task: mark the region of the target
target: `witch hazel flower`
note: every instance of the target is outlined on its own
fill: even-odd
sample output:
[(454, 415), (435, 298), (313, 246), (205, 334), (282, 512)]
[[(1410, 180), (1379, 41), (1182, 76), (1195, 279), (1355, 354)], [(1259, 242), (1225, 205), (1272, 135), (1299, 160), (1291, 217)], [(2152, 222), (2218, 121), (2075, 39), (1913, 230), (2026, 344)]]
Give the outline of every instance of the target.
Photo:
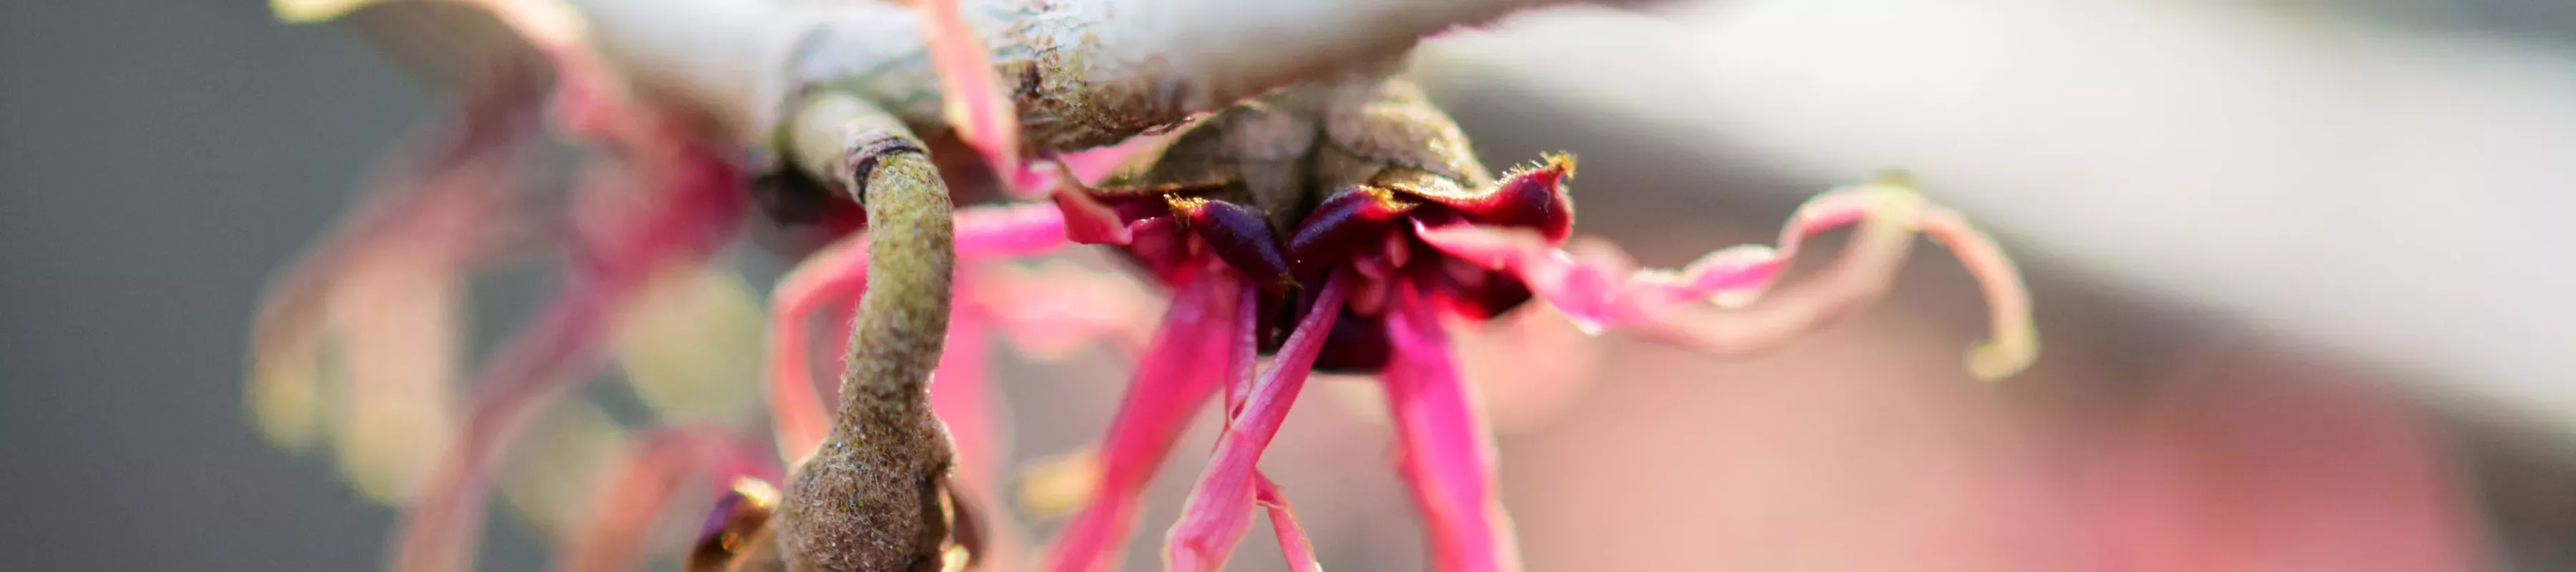
[[(826, 97), (808, 112), (894, 133), (817, 172), (899, 157), (908, 187), (897, 194), (925, 218), (876, 226), (878, 246), (906, 244), (919, 263), (952, 254), (962, 270), (953, 290), (922, 263), (871, 277), (869, 235), (853, 234), (806, 261), (778, 289), (769, 380), (783, 467), (752, 459), (721, 428), (673, 427), (647, 440), (568, 560), (620, 563), (635, 553), (635, 528), (687, 467), (716, 467), (720, 477), (799, 473), (784, 491), (737, 484), (692, 568), (864, 556), (965, 565), (935, 541), (863, 546), (884, 528), (835, 527), (797, 512), (862, 506), (842, 490), (884, 485), (888, 471), (816, 473), (808, 461), (852, 440), (820, 403), (807, 364), (803, 322), (817, 312), (845, 316), (873, 279), (889, 279), (914, 304), (859, 317), (860, 324), (945, 324), (951, 349), (892, 353), (937, 359), (936, 430), (919, 432), (920, 476), (949, 487), (950, 433), (963, 488), (990, 490), (975, 472), (998, 458), (998, 437), (986, 409), (983, 338), (1128, 337), (1121, 319), (1025, 311), (1075, 287), (1009, 289), (994, 263), (1075, 243), (1116, 245), (1173, 297), (1138, 354), (1139, 367), (1094, 461), (1091, 498), (1040, 562), (1049, 570), (1095, 570), (1113, 565), (1134, 518), (1138, 495), (1192, 415), (1223, 394), (1224, 429), (1179, 521), (1166, 534), (1167, 569), (1219, 569), (1259, 513), (1269, 518), (1295, 570), (1320, 570), (1282, 488), (1255, 466), (1314, 371), (1378, 374), (1404, 454), (1397, 470), (1415, 493), (1436, 570), (1518, 570), (1511, 523), (1496, 499), (1492, 437), (1465, 387), (1445, 319), (1484, 320), (1540, 299), (1592, 330), (1623, 329), (1724, 354), (1760, 352), (1878, 295), (1919, 230), (1952, 247), (1986, 284), (1998, 334), (1971, 356), (1979, 376), (2008, 376), (2037, 355), (2021, 288), (2009, 262), (1966, 222), (1896, 182), (1830, 192), (1800, 211), (1779, 246), (1724, 249), (1680, 270), (1638, 269), (1617, 252), (1561, 249), (1572, 233), (1571, 157), (1555, 157), (1497, 178), (1476, 161), (1458, 128), (1406, 81), (1363, 76), (1287, 88), (1203, 118), (1172, 137), (1139, 139), (1151, 151), (1103, 184), (1082, 186), (1129, 149), (1026, 161), (1010, 101), (950, 1), (926, 0), (914, 6), (944, 88), (947, 121), (1018, 197), (1052, 196), (1053, 203), (965, 207), (951, 220), (922, 156), (922, 142), (873, 103)], [(588, 48), (578, 19), (552, 2), (472, 0), (527, 37), (559, 79), (551, 95), (556, 130), (610, 151), (583, 187), (576, 211), (571, 277), (557, 301), (473, 376), (474, 393), (402, 527), (396, 569), (447, 570), (470, 568), (490, 469), (535, 415), (581, 380), (658, 278), (708, 262), (750, 202), (739, 167), (677, 114), (631, 101), (611, 68)], [(1804, 285), (1768, 291), (1805, 236), (1857, 223), (1863, 231), (1834, 270)], [(980, 569), (1009, 567), (976, 546), (974, 511), (962, 506), (928, 532), (952, 534)], [(319, 311), (284, 311), (271, 349), (304, 356)], [(922, 328), (874, 327), (878, 347), (924, 348)], [(854, 359), (849, 372), (931, 369)], [(951, 222), (954, 238), (918, 232), (925, 221)], [(292, 419), (273, 423), (283, 439), (299, 432)], [(918, 397), (919, 378), (895, 386)], [(833, 468), (853, 467), (848, 445)]]
[[(1972, 350), (1969, 367), (1980, 378), (2007, 377), (2036, 358), (2037, 347), (2020, 278), (1989, 238), (1897, 179), (1831, 191), (1801, 207), (1777, 247), (1741, 246), (1719, 250), (1679, 270), (1641, 269), (1613, 249), (1563, 250), (1573, 233), (1572, 156), (1556, 155), (1496, 178), (1472, 157), (1462, 132), (1402, 79), (1361, 78), (1288, 89), (1204, 118), (1099, 187), (1053, 196), (1074, 241), (1121, 246), (1137, 264), (1176, 293), (1094, 458), (1090, 500), (1065, 528), (1048, 554), (1047, 570), (1076, 571), (1110, 568), (1131, 528), (1143, 487), (1194, 413), (1222, 393), (1225, 425), (1178, 522), (1166, 533), (1164, 563), (1173, 571), (1218, 570), (1249, 528), (1256, 508), (1267, 509), (1296, 569), (1317, 569), (1279, 487), (1255, 466), (1313, 372), (1377, 373), (1387, 397), (1401, 455), (1397, 470), (1413, 491), (1436, 570), (1495, 571), (1521, 568), (1509, 518), (1497, 499), (1492, 437), (1464, 384), (1444, 318), (1485, 321), (1534, 299), (1556, 306), (1588, 331), (1625, 330), (1723, 355), (1745, 355), (1775, 347), (1884, 292), (1918, 231), (1951, 248), (1978, 276), (1994, 309), (1995, 337)], [(1853, 224), (1861, 228), (1840, 262), (1810, 283), (1772, 288), (1806, 237)]]

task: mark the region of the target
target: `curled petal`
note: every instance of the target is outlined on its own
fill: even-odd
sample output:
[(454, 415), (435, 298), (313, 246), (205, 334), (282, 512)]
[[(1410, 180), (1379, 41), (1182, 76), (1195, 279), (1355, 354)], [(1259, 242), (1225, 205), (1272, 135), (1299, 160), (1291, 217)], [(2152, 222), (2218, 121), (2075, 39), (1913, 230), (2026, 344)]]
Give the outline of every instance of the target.
[(1293, 508), (1280, 487), (1264, 474), (1255, 473), (1255, 501), (1266, 510), (1284, 556), (1293, 572), (1322, 572), (1322, 568), (1315, 556), (1312, 545), (1293, 513)]
[(1254, 326), (1239, 319), (1239, 306), (1252, 304), (1243, 293), (1244, 282), (1221, 270), (1211, 270), (1184, 284), (1167, 313), (1151, 347), (1112, 420), (1098, 458), (1099, 475), (1088, 505), (1061, 532), (1044, 569), (1062, 572), (1084, 572), (1113, 566), (1117, 550), (1131, 529), (1139, 494), (1192, 416), (1225, 382), (1225, 369), (1233, 360), (1228, 347), (1236, 332)]
[(1677, 272), (1666, 271), (1640, 275), (1640, 281), (1654, 286), (1640, 291), (1638, 305), (1651, 307), (1707, 299), (1723, 307), (1740, 307), (1751, 303), (1770, 285), (1807, 238), (1860, 221), (1876, 208), (1893, 219), (1919, 218), (1923, 206), (1920, 195), (1907, 188), (1888, 186), (1864, 186), (1832, 190), (1803, 203), (1783, 228), (1776, 248), (1763, 245), (1735, 245), (1706, 254)]
[[(1417, 224), (1417, 233), (1435, 248), (1476, 265), (1515, 273), (1538, 294), (1589, 329), (1629, 326), (1720, 354), (1741, 354), (1770, 348), (1843, 312), (1877, 298), (1890, 284), (1910, 247), (1912, 233), (1920, 231), (1951, 250), (1979, 281), (1990, 306), (1992, 337), (1973, 347), (1967, 361), (1971, 373), (1982, 379), (1999, 379), (2017, 373), (2037, 358), (2038, 344), (2027, 293), (2014, 266), (1993, 241), (1951, 210), (1927, 203), (1919, 192), (1899, 181), (1836, 189), (1808, 201), (1783, 231), (1780, 248), (1751, 245), (1721, 249), (1678, 271), (1653, 269), (1627, 274), (1624, 256), (1611, 253), (1569, 254), (1533, 231), (1458, 224)], [(1764, 294), (1806, 237), (1857, 222), (1866, 223), (1832, 272), (1791, 292)], [(1703, 299), (1741, 311), (1721, 312), (1687, 303)]]
[(1434, 570), (1474, 572), (1515, 571), (1521, 568), (1512, 526), (1496, 495), (1495, 454), (1489, 431), (1463, 382), (1447, 335), (1427, 299), (1407, 287), (1392, 308), (1388, 327), (1394, 346), (1394, 357), (1385, 370), (1384, 385), (1400, 442), (1402, 475), (1412, 488), (1429, 532)]
[[(1990, 307), (1991, 337), (1972, 347), (1967, 358), (1968, 370), (1979, 379), (1996, 380), (2018, 373), (2037, 358), (2039, 348), (2027, 291), (2014, 264), (1989, 237), (1968, 223), (1955, 211), (1928, 203), (1917, 190), (1900, 181), (1836, 189), (1807, 202), (1783, 231), (1782, 246), (1776, 254), (1747, 246), (1720, 250), (1669, 280), (1639, 280), (1631, 284), (1633, 310), (1642, 316), (1663, 316), (1663, 333), (1715, 351), (1756, 350), (1776, 344), (1785, 334), (1808, 329), (1844, 311), (1876, 299), (1891, 284), (1909, 249), (1912, 234), (1918, 230), (1949, 249), (1979, 282)], [(1756, 298), (1790, 256), (1794, 256), (1800, 238), (1857, 222), (1863, 226), (1829, 274), (1758, 304)], [(1663, 312), (1677, 300), (1697, 292), (1736, 293), (1737, 299), (1721, 301), (1745, 307), (1741, 313), (1715, 313), (1700, 309)]]
[(1954, 211), (1937, 206), (1927, 206), (1922, 219), (1918, 221), (1921, 231), (1943, 245), (1976, 277), (1988, 302), (1992, 337), (1971, 348), (1968, 359), (1972, 373), (1981, 379), (1994, 380), (2014, 375), (2036, 361), (2040, 352), (2040, 341), (2032, 316), (2031, 300), (2017, 266), (1987, 234)]
[(1167, 535), (1166, 569), (1176, 571), (1218, 571), (1249, 527), (1256, 496), (1253, 480), (1259, 456), (1275, 435), (1306, 380), (1340, 311), (1352, 278), (1346, 271), (1326, 280), (1313, 305), (1278, 352), (1270, 370), (1250, 390), (1240, 410), (1230, 417), (1208, 465), (1204, 468), (1179, 520)]

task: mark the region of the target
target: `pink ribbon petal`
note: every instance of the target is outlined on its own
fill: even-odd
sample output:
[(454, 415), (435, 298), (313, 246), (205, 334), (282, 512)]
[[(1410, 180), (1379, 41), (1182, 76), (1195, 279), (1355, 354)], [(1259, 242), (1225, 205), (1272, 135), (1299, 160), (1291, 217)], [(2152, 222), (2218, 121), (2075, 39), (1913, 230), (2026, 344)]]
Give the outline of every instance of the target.
[(1294, 515), (1292, 506), (1281, 488), (1264, 474), (1255, 473), (1256, 502), (1266, 510), (1283, 554), (1293, 572), (1323, 572), (1314, 552), (1311, 542)]
[(1250, 305), (1241, 280), (1221, 271), (1210, 271), (1185, 284), (1176, 297), (1111, 422), (1099, 454), (1100, 478), (1088, 505), (1063, 528), (1044, 569), (1062, 572), (1086, 572), (1114, 567), (1118, 550), (1129, 533), (1141, 491), (1196, 411), (1225, 384), (1226, 368), (1233, 359), (1227, 349), (1237, 332), (1253, 326), (1240, 320), (1239, 306)]
[(1134, 239), (1128, 225), (1116, 212), (1081, 190), (1066, 190), (1054, 193), (1050, 196), (1065, 221), (1067, 237), (1074, 242), (1085, 244), (1126, 245)]
[(964, 21), (956, 0), (920, 0), (914, 7), (920, 19), (930, 57), (941, 83), (945, 118), (963, 141), (978, 151), (993, 171), (1002, 175), (1006, 188), (1015, 198), (1030, 199), (1050, 193), (1054, 177), (1031, 168), (1019, 153), (1019, 119), (979, 35)]
[(1595, 332), (1620, 325), (1624, 317), (1619, 314), (1618, 287), (1634, 270), (1622, 254), (1602, 253), (1579, 257), (1557, 248), (1557, 244), (1531, 229), (1490, 227), (1459, 223), (1434, 226), (1417, 221), (1416, 234), (1436, 250), (1482, 268), (1512, 273), (1525, 283), (1536, 296), (1561, 310), (1587, 331)]
[(1501, 572), (1521, 569), (1513, 528), (1496, 495), (1495, 454), (1490, 432), (1468, 394), (1445, 331), (1441, 327), (1433, 308), (1422, 294), (1409, 287), (1399, 291), (1388, 326), (1395, 356), (1384, 371), (1384, 385), (1400, 443), (1402, 476), (1412, 488), (1423, 515), (1435, 570), (1458, 572)]
[[(1951, 250), (1979, 281), (1989, 305), (1993, 336), (1972, 348), (1967, 364), (1973, 374), (1983, 379), (1999, 379), (2020, 371), (2037, 358), (2038, 340), (2030, 318), (2030, 301), (2016, 268), (1995, 243), (1953, 211), (1925, 202), (1918, 191), (1896, 182), (1842, 188), (1819, 195), (1801, 207), (1781, 232), (1779, 246), (1741, 245), (1714, 251), (1680, 270), (1654, 269), (1635, 271), (1624, 255), (1607, 249), (1571, 255), (1539, 231), (1451, 222), (1442, 225), (1416, 221), (1416, 232), (1427, 244), (1461, 261), (1518, 276), (1536, 296), (1559, 308), (1589, 332), (1631, 326), (1714, 353), (1733, 354), (1766, 348), (1843, 310), (1877, 297), (1903, 260), (1910, 233), (1920, 231)], [(1909, 236), (1854, 241), (1838, 267), (1848, 269), (1795, 296), (1742, 313), (1710, 312), (1691, 304), (1705, 299), (1727, 308), (1746, 307), (1761, 299), (1808, 237), (1865, 220), (1880, 220), (1890, 232), (1904, 232)]]
[(1340, 310), (1353, 276), (1346, 270), (1327, 280), (1310, 310), (1276, 354), (1272, 367), (1249, 391), (1239, 412), (1230, 417), (1208, 465), (1204, 468), (1178, 522), (1166, 535), (1166, 569), (1181, 572), (1219, 570), (1249, 527), (1256, 494), (1252, 482), (1257, 460), (1275, 435), (1307, 379)]

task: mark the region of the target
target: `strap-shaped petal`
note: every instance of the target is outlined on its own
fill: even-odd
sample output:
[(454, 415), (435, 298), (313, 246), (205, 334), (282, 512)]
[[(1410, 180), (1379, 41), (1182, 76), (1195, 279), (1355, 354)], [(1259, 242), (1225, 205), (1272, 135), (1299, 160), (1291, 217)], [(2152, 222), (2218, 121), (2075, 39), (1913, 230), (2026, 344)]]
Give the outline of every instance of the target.
[(1225, 384), (1236, 332), (1253, 327), (1242, 320), (1239, 306), (1252, 303), (1242, 281), (1226, 272), (1210, 269), (1182, 286), (1112, 420), (1098, 457), (1099, 476), (1087, 506), (1059, 533), (1044, 569), (1062, 572), (1083, 572), (1114, 568), (1118, 551), (1131, 529), (1140, 493), (1193, 415)]
[(1322, 568), (1314, 553), (1312, 544), (1294, 514), (1292, 506), (1286, 497), (1283, 489), (1264, 474), (1255, 473), (1256, 502), (1267, 511), (1275, 535), (1279, 542), (1283, 554), (1293, 572), (1322, 572)]
[[(1802, 206), (1781, 233), (1780, 246), (1742, 245), (1718, 250), (1679, 270), (1656, 269), (1636, 270), (1623, 253), (1595, 250), (1578, 255), (1556, 248), (1556, 242), (1530, 230), (1452, 222), (1445, 224), (1416, 223), (1417, 235), (1439, 251), (1475, 265), (1516, 274), (1541, 298), (1560, 308), (1588, 330), (1626, 327), (1725, 356), (1765, 351), (1848, 310), (1876, 300), (1890, 286), (1918, 231), (1948, 248), (1979, 281), (1989, 305), (1992, 337), (1973, 346), (1967, 361), (1972, 375), (1988, 380), (2012, 376), (2036, 360), (2040, 345), (2030, 317), (2030, 299), (2015, 266), (1993, 240), (1953, 210), (1927, 203), (1918, 191), (1898, 181), (1888, 181), (1827, 191)], [(1805, 238), (1858, 222), (1863, 228), (1831, 272), (1787, 292), (1767, 293)], [(1732, 312), (1688, 303), (1705, 299)]]
[(1507, 572), (1521, 569), (1513, 528), (1498, 499), (1495, 471), (1496, 454), (1489, 427), (1468, 394), (1446, 331), (1441, 328), (1433, 308), (1422, 294), (1406, 287), (1399, 292), (1388, 325), (1395, 352), (1385, 371), (1383, 383), (1399, 441), (1401, 475), (1412, 489), (1428, 530), (1433, 569), (1445, 572)]
[(1239, 411), (1229, 417), (1208, 465), (1202, 471), (1179, 520), (1166, 536), (1166, 569), (1177, 572), (1218, 571), (1249, 528), (1256, 497), (1253, 481), (1258, 458), (1273, 438), (1311, 373), (1312, 365), (1338, 316), (1353, 277), (1347, 271), (1330, 278), (1319, 290), (1316, 301), (1276, 355), (1271, 369), (1249, 390)]

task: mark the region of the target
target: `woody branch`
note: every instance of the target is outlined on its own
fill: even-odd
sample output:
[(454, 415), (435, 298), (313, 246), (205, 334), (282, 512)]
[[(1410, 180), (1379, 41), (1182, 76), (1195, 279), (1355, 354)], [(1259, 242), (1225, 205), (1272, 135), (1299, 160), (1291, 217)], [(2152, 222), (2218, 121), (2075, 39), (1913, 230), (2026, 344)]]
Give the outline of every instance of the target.
[[(1564, 0), (1320, 0), (1294, 3), (1263, 0), (965, 0), (960, 7), (968, 26), (980, 35), (1020, 116), (1020, 147), (1028, 152), (1064, 151), (1104, 145), (1281, 86), (1359, 67), (1393, 63), (1424, 37), (1460, 25), (1485, 25), (1521, 9), (1568, 2)], [(946, 129), (940, 83), (910, 8), (890, 3), (768, 0), (568, 0), (587, 20), (593, 46), (650, 101), (696, 112), (715, 127), (749, 144), (767, 144), (795, 91), (825, 81), (873, 100), (925, 135)]]

